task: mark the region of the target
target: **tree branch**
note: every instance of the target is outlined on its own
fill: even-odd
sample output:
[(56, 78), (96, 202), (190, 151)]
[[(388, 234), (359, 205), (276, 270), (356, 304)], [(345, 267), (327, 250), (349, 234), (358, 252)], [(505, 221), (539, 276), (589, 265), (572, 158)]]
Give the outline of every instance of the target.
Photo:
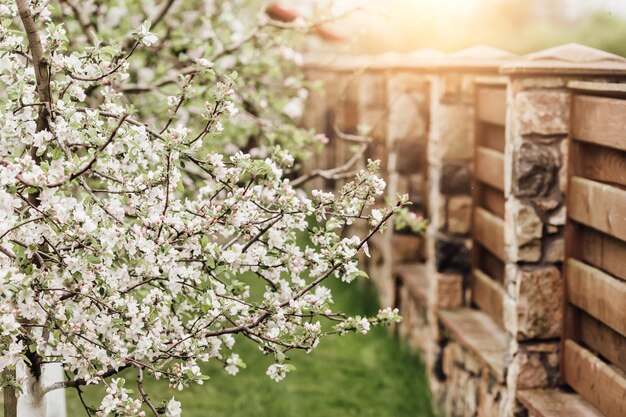
[(39, 108), (39, 113), (37, 123), (37, 132), (47, 130), (48, 126), (47, 118), (49, 111), (48, 109), (51, 102), (50, 77), (49, 65), (44, 56), (44, 52), (40, 37), (32, 14), (27, 0), (16, 0), (19, 14), (27, 35), (28, 40), (31, 51), (36, 80), (38, 97), (41, 103), (47, 103)]

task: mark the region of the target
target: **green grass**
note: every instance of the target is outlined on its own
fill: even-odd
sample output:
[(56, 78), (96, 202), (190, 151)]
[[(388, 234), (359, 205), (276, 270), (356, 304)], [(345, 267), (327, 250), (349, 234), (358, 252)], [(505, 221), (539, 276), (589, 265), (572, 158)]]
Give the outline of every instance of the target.
[[(217, 365), (208, 367), (212, 379), (201, 386), (195, 385), (181, 392), (171, 389), (161, 381), (145, 381), (146, 389), (155, 402), (175, 396), (183, 405), (183, 417), (342, 417), (346, 416), (375, 417), (433, 417), (423, 364), (419, 357), (411, 353), (401, 344), (388, 335), (387, 329), (377, 327), (368, 336), (353, 334), (342, 337), (327, 337), (311, 355), (300, 351), (293, 355), (291, 362), (298, 370), (291, 373), (280, 383), (273, 382), (264, 374), (271, 358), (263, 357), (254, 345), (241, 343), (238, 350), (248, 366), (235, 377), (228, 375)], [(337, 282), (332, 284), (338, 309), (355, 314), (372, 314), (377, 309), (372, 291), (356, 283), (348, 285)], [(82, 417), (86, 414), (75, 392), (68, 391), (68, 417)], [(88, 404), (97, 406), (102, 395), (100, 387), (88, 387), (85, 394)], [(129, 386), (133, 385), (132, 375), (127, 375)]]

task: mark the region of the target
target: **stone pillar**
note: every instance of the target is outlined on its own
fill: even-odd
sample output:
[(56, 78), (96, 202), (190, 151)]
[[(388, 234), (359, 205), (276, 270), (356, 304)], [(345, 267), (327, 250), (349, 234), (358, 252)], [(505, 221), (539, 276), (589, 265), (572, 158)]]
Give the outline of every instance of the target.
[[(381, 174), (387, 183), (387, 190), (390, 186), (389, 181), (387, 139), (388, 96), (387, 91), (387, 69), (382, 65), (370, 66), (375, 61), (371, 60), (369, 67), (360, 74), (359, 79), (358, 107), (359, 123), (363, 133), (370, 137), (371, 141), (364, 155), (364, 159), (380, 160)], [(395, 307), (397, 297), (395, 284), (392, 278), (392, 261), (393, 256), (392, 239), (393, 232), (390, 227), (382, 234), (377, 234), (370, 242), (370, 252), (372, 256), (369, 266), (370, 275), (377, 288), (380, 307)], [(377, 205), (383, 206), (385, 202), (381, 198)]]
[[(430, 100), (430, 127), (427, 150), (428, 170), (428, 211), (430, 223), (427, 235), (427, 270), (429, 281), (428, 300), (430, 317), (434, 317), (438, 309), (453, 309), (467, 304), (466, 288), (470, 267), (471, 240), (470, 235), (472, 200), (471, 180), (474, 139), (474, 82), (476, 77), (496, 76), (498, 67), (513, 55), (508, 52), (485, 46), (478, 46), (454, 53), (440, 63), (432, 78)], [(431, 373), (431, 387), (437, 400), (439, 388), (437, 368), (442, 362), (441, 338), (436, 320), (431, 320), (432, 348), (427, 357), (428, 366)]]
[[(426, 72), (443, 54), (432, 50), (419, 50), (405, 55), (389, 54), (383, 62), (388, 68), (387, 87), (387, 128), (386, 137), (387, 147), (388, 187), (386, 195), (389, 202), (394, 204), (397, 194), (408, 194), (411, 204), (408, 209), (417, 216), (426, 217), (426, 189), (427, 159), (426, 154), (429, 126), (430, 80)], [(408, 230), (402, 230), (394, 233), (393, 240), (394, 253), (393, 264), (416, 262), (424, 262), (425, 258), (424, 239)]]
[(569, 82), (576, 79), (599, 79), (613, 74), (610, 68), (618, 62), (626, 69), (626, 60), (611, 54), (579, 45), (569, 44), (528, 55), (518, 62), (502, 66), (502, 72), (509, 76), (507, 124), (505, 154), (505, 239), (506, 259), (504, 316), (505, 328), (511, 338), (507, 377), (508, 403), (505, 408), (506, 417), (514, 415), (520, 406), (514, 401), (517, 390), (557, 386), (559, 382), (559, 340), (562, 331), (563, 303), (563, 290), (562, 265), (564, 254), (565, 198), (567, 149), (570, 120), (570, 102), (571, 90), (567, 88)]
[[(302, 127), (314, 130), (326, 136), (328, 143), (324, 144), (321, 151), (302, 162), (303, 172), (308, 173), (316, 169), (332, 169), (344, 164), (352, 155), (355, 150), (355, 145), (341, 138), (343, 133), (356, 135), (359, 121), (357, 113), (359, 98), (359, 75), (369, 64), (371, 58), (364, 56), (355, 57), (351, 56), (331, 54), (307, 54), (305, 58), (304, 70), (306, 78), (312, 85), (302, 120)], [(306, 190), (319, 189), (336, 190), (343, 182), (319, 177), (308, 182), (305, 187)], [(364, 164), (357, 164), (356, 169), (363, 168)]]
[[(429, 81), (424, 71), (442, 54), (432, 50), (417, 51), (409, 54), (388, 53), (373, 57), (369, 67), (360, 77), (359, 124), (369, 126), (373, 141), (366, 157), (381, 160), (381, 172), (387, 183), (385, 195), (386, 204), (395, 204), (398, 194), (408, 194), (412, 204), (409, 209), (417, 216), (425, 216), (426, 147), (429, 119)], [(399, 306), (402, 283), (397, 280), (397, 267), (404, 264), (424, 262), (424, 238), (407, 229), (396, 231), (391, 227), (373, 242), (381, 256), (372, 273), (381, 290), (381, 303), (386, 306)], [(405, 296), (405, 304), (411, 302)]]

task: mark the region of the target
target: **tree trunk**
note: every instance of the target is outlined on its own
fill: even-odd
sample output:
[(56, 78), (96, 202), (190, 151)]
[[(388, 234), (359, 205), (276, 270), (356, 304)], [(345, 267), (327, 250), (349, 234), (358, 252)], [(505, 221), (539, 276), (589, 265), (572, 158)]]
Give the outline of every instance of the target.
[(47, 364), (43, 366), (42, 375), (40, 378), (35, 378), (31, 373), (29, 369), (24, 363), (18, 370), (18, 377), (25, 377), (22, 395), (19, 398), (17, 404), (17, 417), (66, 417), (65, 390), (61, 389), (52, 391), (47, 394), (43, 393), (43, 387), (52, 383), (64, 380), (64, 374), (61, 364)]
[[(3, 390), (3, 395), (4, 417), (17, 417), (17, 401), (15, 389), (14, 387), (5, 387)], [(10, 371), (5, 368), (4, 372), (8, 379), (12, 379), (10, 374), (14, 373), (14, 371)]]

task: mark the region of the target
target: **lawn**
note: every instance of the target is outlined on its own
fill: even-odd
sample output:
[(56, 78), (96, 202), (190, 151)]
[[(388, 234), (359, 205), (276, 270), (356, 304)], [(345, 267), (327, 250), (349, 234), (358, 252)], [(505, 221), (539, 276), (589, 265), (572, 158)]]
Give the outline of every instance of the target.
[[(312, 354), (300, 352), (292, 356), (292, 363), (298, 368), (279, 384), (272, 381), (264, 374), (270, 359), (262, 356), (252, 344), (239, 347), (248, 367), (234, 378), (215, 366), (211, 373), (212, 379), (201, 386), (194, 386), (182, 392), (170, 389), (164, 382), (146, 381), (146, 388), (152, 399), (171, 398), (172, 394), (183, 403), (183, 417), (341, 417), (345, 416), (376, 417), (433, 417), (423, 364), (419, 357), (413, 354), (391, 337), (385, 329), (377, 328), (367, 336), (354, 334), (343, 337), (327, 337)], [(337, 281), (332, 286), (335, 291), (335, 299), (340, 309), (353, 314), (373, 313), (377, 309), (374, 296), (369, 288), (354, 283), (348, 286)], [(73, 390), (68, 393), (68, 417), (82, 417), (87, 415)], [(100, 390), (92, 388), (86, 390), (86, 399), (91, 406), (99, 403)]]

